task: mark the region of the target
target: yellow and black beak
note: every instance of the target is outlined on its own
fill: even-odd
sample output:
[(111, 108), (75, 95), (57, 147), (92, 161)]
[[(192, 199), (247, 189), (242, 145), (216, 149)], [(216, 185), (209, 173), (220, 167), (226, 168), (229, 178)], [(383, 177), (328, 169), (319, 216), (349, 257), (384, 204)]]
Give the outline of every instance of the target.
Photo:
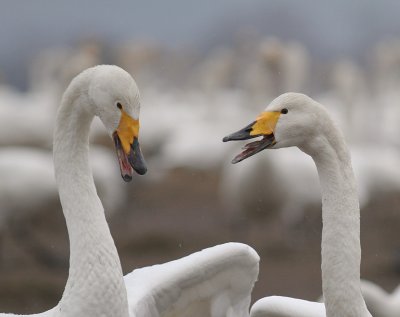
[(233, 164), (237, 163), (255, 154), (276, 144), (274, 133), (275, 128), (281, 113), (278, 111), (265, 111), (260, 114), (255, 121), (250, 124), (244, 128), (223, 138), (223, 142), (231, 141), (236, 140), (245, 140), (254, 138), (262, 136), (262, 139), (245, 145), (242, 152), (235, 157), (232, 161)]
[(121, 110), (121, 118), (117, 130), (113, 133), (113, 137), (119, 162), (122, 178), (127, 182), (132, 179), (133, 169), (139, 174), (142, 175), (148, 171), (138, 142), (139, 126), (139, 121), (134, 119), (123, 110)]

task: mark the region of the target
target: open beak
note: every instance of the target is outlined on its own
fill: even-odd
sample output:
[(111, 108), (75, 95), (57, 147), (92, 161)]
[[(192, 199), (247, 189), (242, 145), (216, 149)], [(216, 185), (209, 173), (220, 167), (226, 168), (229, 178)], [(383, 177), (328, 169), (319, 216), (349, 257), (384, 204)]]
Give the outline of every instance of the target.
[(260, 114), (255, 121), (248, 125), (244, 128), (223, 138), (223, 142), (238, 140), (245, 140), (254, 138), (258, 137), (262, 137), (261, 139), (247, 144), (243, 147), (243, 151), (235, 157), (232, 161), (233, 164), (237, 163), (263, 150), (271, 147), (276, 144), (274, 133), (274, 131), (280, 115), (280, 112), (272, 111), (265, 111)]
[(138, 174), (142, 175), (146, 173), (147, 169), (138, 141), (139, 125), (139, 121), (134, 119), (122, 110), (121, 118), (117, 130), (113, 133), (113, 137), (119, 162), (122, 178), (127, 182), (132, 179), (133, 171), (134, 169)]

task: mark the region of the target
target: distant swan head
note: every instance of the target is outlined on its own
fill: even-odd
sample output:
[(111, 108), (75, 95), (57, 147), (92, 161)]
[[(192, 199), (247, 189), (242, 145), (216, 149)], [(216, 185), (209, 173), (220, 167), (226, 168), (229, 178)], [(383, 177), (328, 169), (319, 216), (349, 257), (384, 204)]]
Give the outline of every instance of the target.
[(244, 140), (261, 137), (261, 139), (245, 145), (242, 152), (233, 159), (231, 163), (237, 163), (265, 149), (273, 149), (296, 146), (302, 150), (309, 153), (314, 146), (318, 143), (317, 139), (322, 137), (331, 131), (336, 133), (336, 129), (331, 129), (333, 123), (323, 106), (304, 94), (296, 93), (285, 93), (274, 99), (258, 117), (251, 123), (244, 128), (223, 138), (224, 142), (235, 140)]
[[(130, 181), (134, 170), (141, 175), (146, 173), (147, 168), (138, 142), (139, 130), (140, 97), (138, 88), (132, 77), (124, 70), (116, 66), (110, 65), (101, 65), (88, 69), (77, 76), (69, 86), (76, 87), (85, 87), (86, 93), (82, 94), (82, 89), (72, 89), (72, 95), (67, 93), (63, 98), (70, 98), (75, 99), (76, 93), (80, 94), (80, 103), (84, 103), (92, 114), (98, 116), (106, 128), (109, 134), (114, 140), (122, 177), (126, 181)], [(83, 81), (87, 85), (81, 85)]]

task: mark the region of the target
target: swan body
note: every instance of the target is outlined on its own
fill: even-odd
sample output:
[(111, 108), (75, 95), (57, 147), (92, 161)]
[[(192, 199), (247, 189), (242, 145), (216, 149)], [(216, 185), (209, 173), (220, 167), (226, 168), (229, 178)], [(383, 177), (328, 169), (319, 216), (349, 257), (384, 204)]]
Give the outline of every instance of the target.
[[(312, 157), (316, 165), (321, 187), (323, 228), (322, 232), (321, 253), (322, 288), (325, 302), (326, 316), (331, 317), (356, 316), (371, 316), (362, 297), (360, 283), (360, 264), (361, 258), (360, 235), (360, 213), (356, 183), (352, 168), (350, 154), (342, 135), (323, 106), (305, 95), (296, 93), (286, 93), (276, 98), (256, 120), (243, 129), (224, 138), (224, 141), (243, 140), (258, 137), (263, 139), (245, 145), (243, 151), (233, 159), (233, 163), (239, 162), (267, 148), (281, 148), (295, 146)], [(263, 316), (273, 316), (273, 312), (265, 311)], [(259, 310), (256, 316), (261, 316)]]

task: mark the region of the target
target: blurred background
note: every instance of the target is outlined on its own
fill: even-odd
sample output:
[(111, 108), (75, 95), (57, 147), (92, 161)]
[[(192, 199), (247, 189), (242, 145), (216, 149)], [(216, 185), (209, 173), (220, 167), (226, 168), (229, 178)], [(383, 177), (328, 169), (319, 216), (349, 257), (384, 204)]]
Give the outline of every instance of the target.
[(329, 2), (277, 0), (129, 1), (81, 0), (62, 1), (40, 0), (32, 1), (2, 0), (0, 15), (0, 310), (18, 313), (37, 312), (54, 306), (62, 295), (68, 272), (68, 236), (54, 181), (51, 153), (53, 123), (62, 93), (72, 78), (85, 68), (102, 63), (116, 64), (130, 72), (140, 88), (142, 100), (141, 123), (141, 144), (150, 172), (126, 185), (121, 178), (112, 143), (98, 122), (93, 123), (91, 159), (94, 176), (126, 274), (135, 268), (176, 259), (203, 248), (230, 241), (238, 241), (250, 244), (261, 256), (259, 279), (253, 293), (253, 300), (268, 295), (284, 295), (313, 300), (321, 294), (320, 264), (321, 206), (316, 170), (310, 158), (295, 149), (264, 152), (235, 166), (229, 163), (242, 144), (222, 144), (222, 137), (246, 125), (278, 95), (287, 91), (304, 92), (325, 105), (339, 123), (351, 147), (354, 167), (359, 184), (361, 210), (362, 277), (376, 282), (390, 292), (400, 281), (400, 243), (398, 237), (400, 226), (400, 21), (400, 2), (392, 0), (339, 1)]

